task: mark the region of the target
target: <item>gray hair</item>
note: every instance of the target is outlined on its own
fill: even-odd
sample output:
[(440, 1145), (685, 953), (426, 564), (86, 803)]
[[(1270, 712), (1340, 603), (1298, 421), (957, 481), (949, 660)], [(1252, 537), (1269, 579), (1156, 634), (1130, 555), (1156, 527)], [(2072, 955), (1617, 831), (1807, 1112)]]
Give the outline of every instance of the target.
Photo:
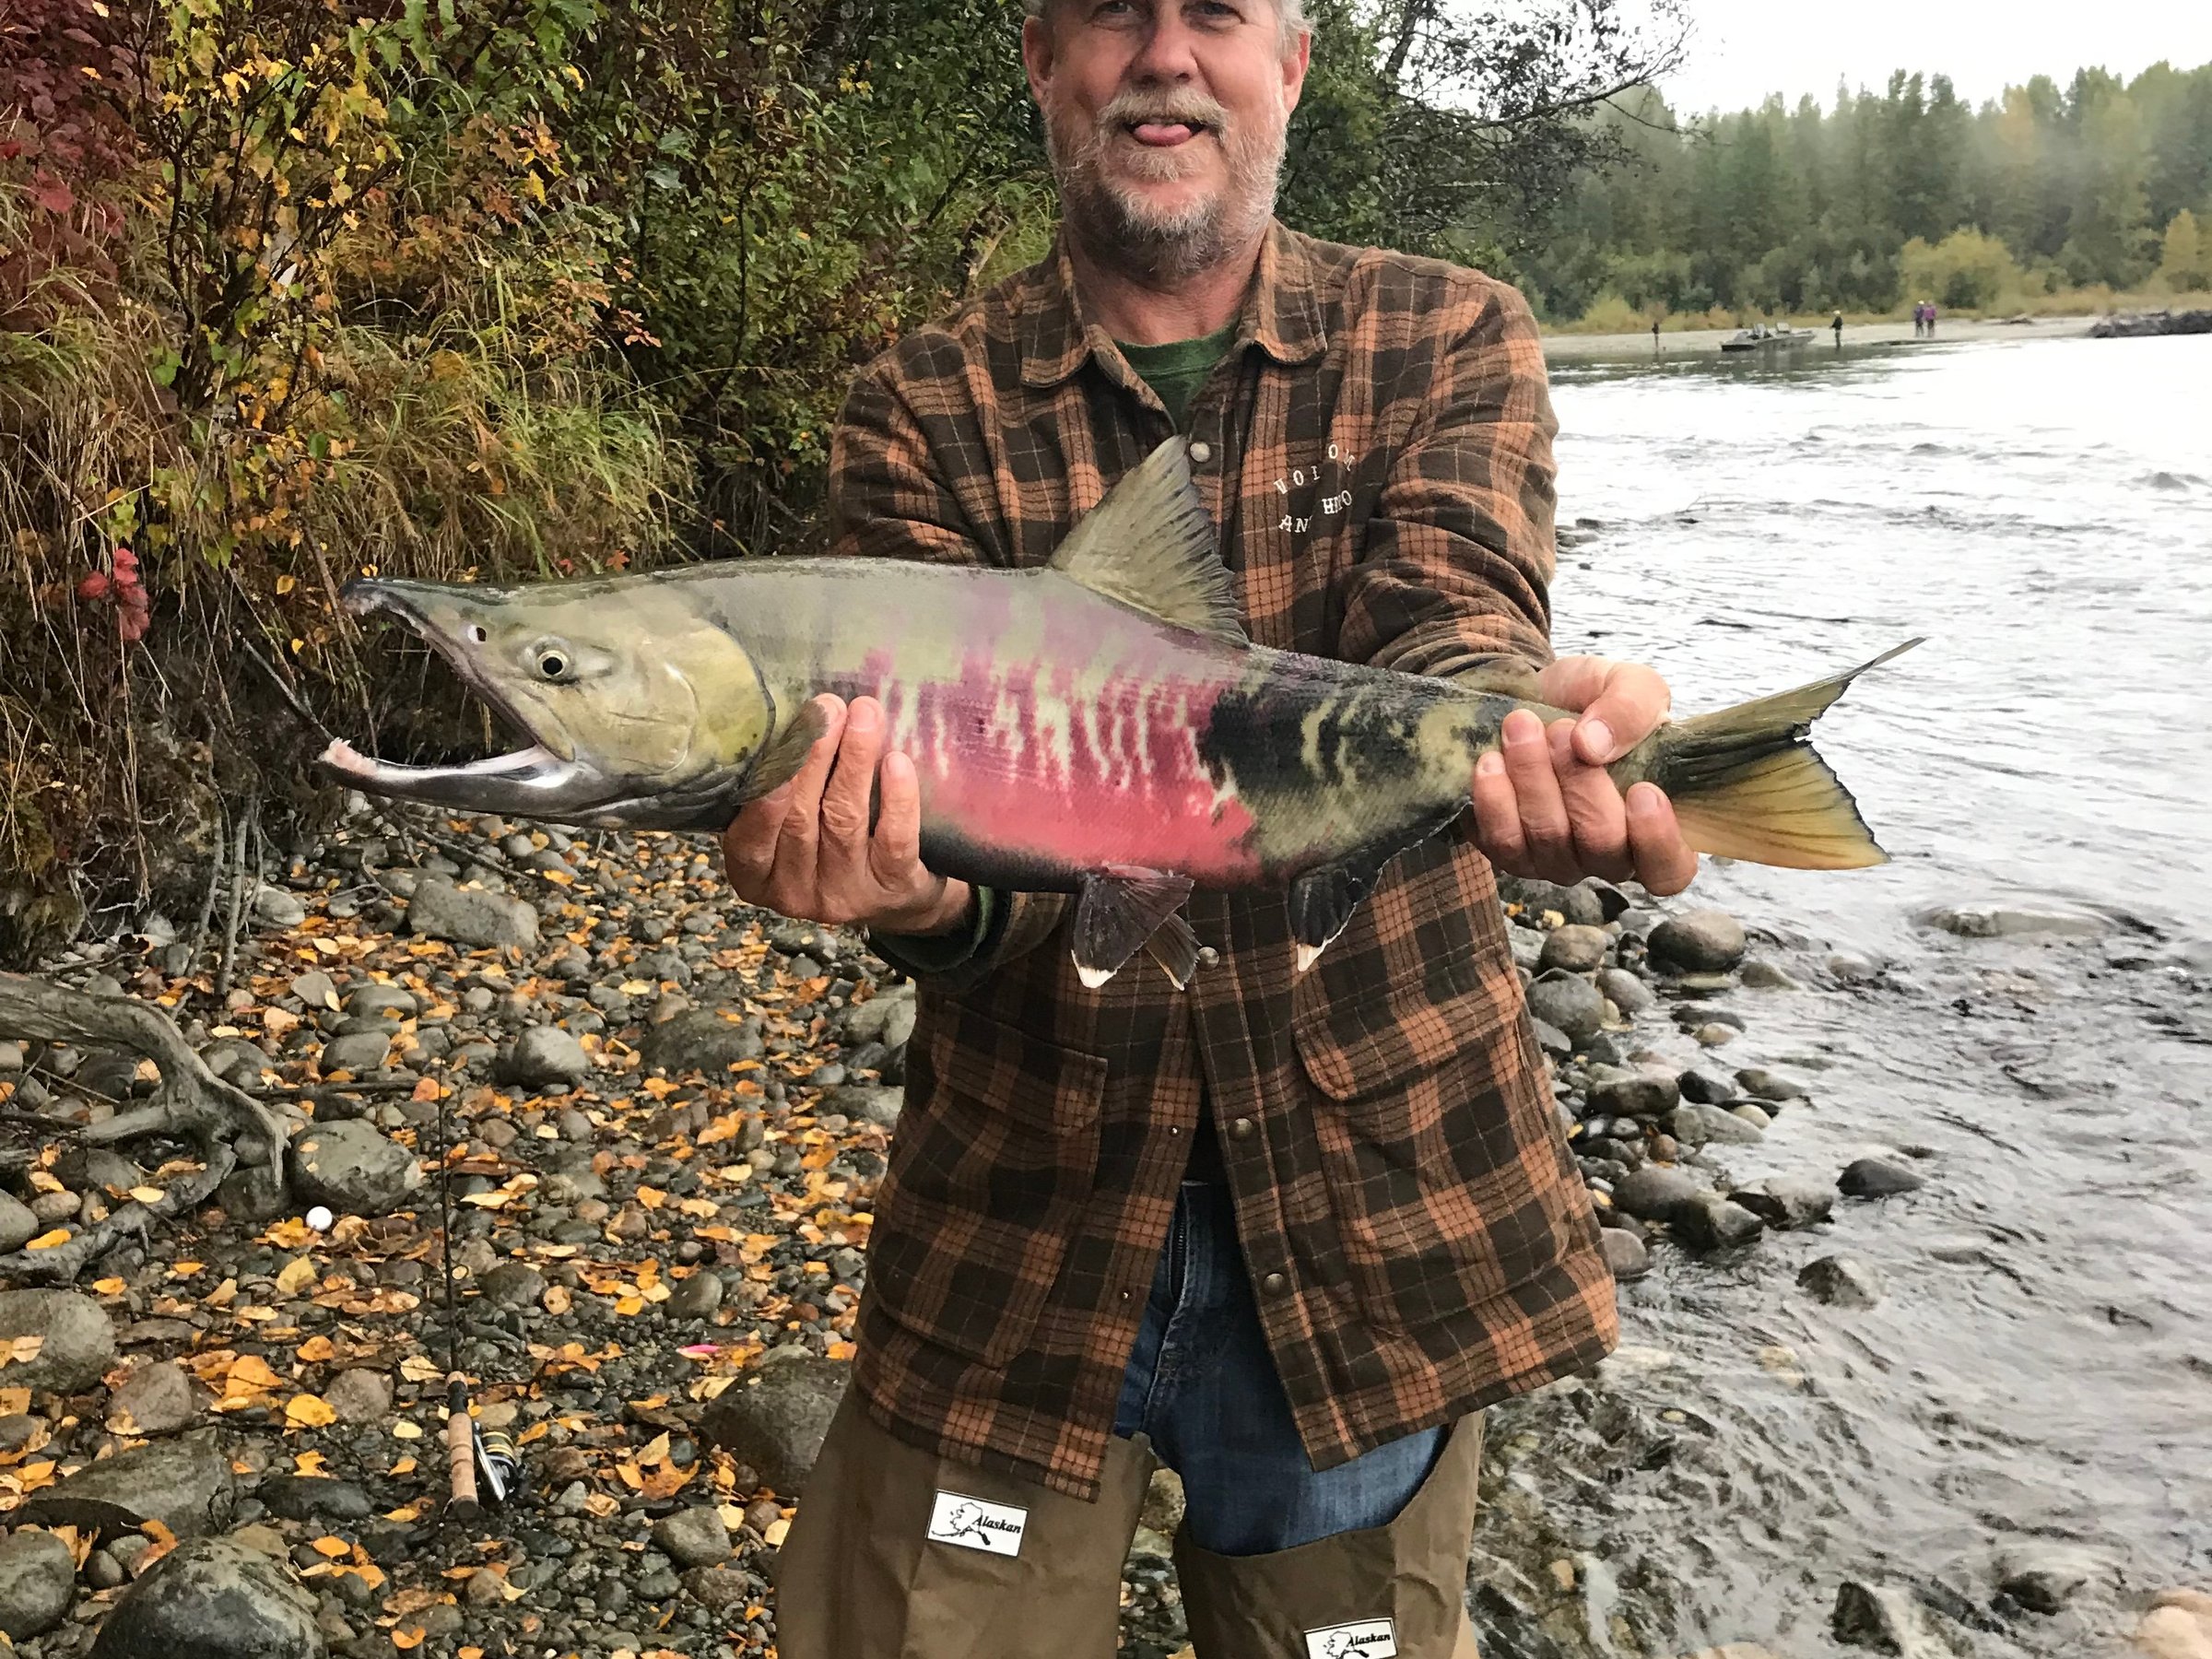
[[(1286, 41), (1311, 30), (1311, 25), (1305, 12), (1305, 0), (1270, 0), (1277, 11), (1282, 33)], [(1023, 0), (1024, 10), (1029, 17), (1043, 18), (1053, 0)]]

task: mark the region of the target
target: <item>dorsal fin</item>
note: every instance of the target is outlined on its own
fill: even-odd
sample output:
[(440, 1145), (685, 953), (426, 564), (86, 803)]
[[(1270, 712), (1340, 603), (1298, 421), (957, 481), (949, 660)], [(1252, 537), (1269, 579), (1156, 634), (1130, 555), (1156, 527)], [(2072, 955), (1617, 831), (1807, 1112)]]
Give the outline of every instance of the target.
[(1175, 436), (1163, 443), (1111, 489), (1098, 506), (1086, 515), (1054, 554), (1051, 567), (1093, 590), (1166, 621), (1238, 644), (1248, 643), (1230, 578), (1217, 551), (1215, 532), (1191, 476), (1184, 440)]

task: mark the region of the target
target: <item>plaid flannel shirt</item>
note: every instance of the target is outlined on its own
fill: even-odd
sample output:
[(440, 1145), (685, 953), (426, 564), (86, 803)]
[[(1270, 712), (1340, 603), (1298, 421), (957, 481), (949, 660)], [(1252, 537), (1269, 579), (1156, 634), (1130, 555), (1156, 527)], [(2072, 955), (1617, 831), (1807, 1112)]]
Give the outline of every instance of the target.
[[(1296, 976), (1282, 892), (1195, 893), (1187, 915), (1213, 959), (1182, 994), (1142, 959), (1095, 992), (1082, 986), (1058, 929), (1069, 907), (1057, 894), (1001, 894), (986, 943), (944, 971), (923, 973), (902, 1115), (877, 1204), (854, 1382), (884, 1426), (942, 1453), (1018, 1471), (1082, 1498), (1093, 1497), (1120, 1386), (1203, 1106), (1210, 1101), (1265, 1329), (1307, 1452), (1317, 1469), (1594, 1363), (1617, 1339), (1614, 1297), (1588, 1197), (1563, 1142), (1506, 941), (1492, 873), (1463, 820), (1398, 858), (1313, 971)], [(1554, 425), (1536, 328), (1519, 293), (1472, 270), (1319, 241), (1273, 228), (1232, 348), (1190, 405), (1191, 459), (1256, 641), (1424, 675), (1523, 673), (1547, 659)], [(1078, 517), (1171, 429), (1166, 411), (1077, 302), (1064, 251), (902, 341), (857, 377), (834, 441), (831, 512), (840, 552), (1024, 567), (1044, 564)]]

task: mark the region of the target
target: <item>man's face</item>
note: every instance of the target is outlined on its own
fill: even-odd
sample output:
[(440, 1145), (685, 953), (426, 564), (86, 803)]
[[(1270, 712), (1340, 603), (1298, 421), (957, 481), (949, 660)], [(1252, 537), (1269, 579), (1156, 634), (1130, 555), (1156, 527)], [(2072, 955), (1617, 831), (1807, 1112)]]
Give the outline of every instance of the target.
[(1169, 278), (1201, 269), (1255, 237), (1272, 213), (1287, 125), (1304, 77), (1309, 42), (1302, 33), (1286, 38), (1276, 0), (1053, 0), (1047, 18), (1027, 22), (1022, 41), (1031, 88), (1045, 117), (1048, 143), (1069, 226), (1095, 253), (1142, 276)]

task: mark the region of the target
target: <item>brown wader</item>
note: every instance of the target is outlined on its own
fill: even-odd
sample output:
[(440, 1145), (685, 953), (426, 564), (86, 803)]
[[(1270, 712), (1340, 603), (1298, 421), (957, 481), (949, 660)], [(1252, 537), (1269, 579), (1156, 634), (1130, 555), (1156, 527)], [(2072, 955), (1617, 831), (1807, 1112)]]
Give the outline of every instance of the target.
[[(1156, 1460), (1143, 1438), (1112, 1441), (1095, 1502), (1083, 1501), (1011, 1475), (986, 1471), (910, 1445), (875, 1423), (853, 1391), (845, 1395), (774, 1570), (780, 1659), (1112, 1659), (1118, 1644), (1121, 1571)], [(1464, 1605), (1480, 1457), (1479, 1416), (1461, 1419), (1419, 1491), (1389, 1524), (1335, 1535), (1274, 1553), (1233, 1558), (1199, 1549), (1179, 1533), (1173, 1549), (1191, 1634), (1199, 1659), (1477, 1659)]]

